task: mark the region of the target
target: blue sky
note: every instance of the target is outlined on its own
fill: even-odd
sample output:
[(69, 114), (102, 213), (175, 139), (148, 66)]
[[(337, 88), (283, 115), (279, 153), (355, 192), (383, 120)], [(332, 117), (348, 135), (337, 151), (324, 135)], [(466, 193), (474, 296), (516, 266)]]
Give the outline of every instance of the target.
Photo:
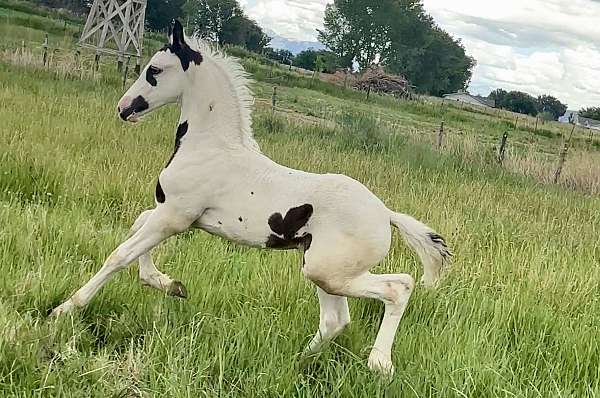
[[(500, 2), (491, 0), (424, 0), (425, 7), (440, 26), (457, 38), (461, 39), (469, 54), (478, 60), (470, 88), (473, 93), (487, 95), (491, 89), (499, 87), (525, 91), (534, 95), (549, 94), (556, 96), (572, 109), (578, 109), (582, 106), (600, 106), (600, 0), (504, 0)], [(248, 14), (263, 26), (283, 37), (300, 41), (316, 40), (316, 29), (322, 26), (323, 12), (328, 0), (240, 0)]]

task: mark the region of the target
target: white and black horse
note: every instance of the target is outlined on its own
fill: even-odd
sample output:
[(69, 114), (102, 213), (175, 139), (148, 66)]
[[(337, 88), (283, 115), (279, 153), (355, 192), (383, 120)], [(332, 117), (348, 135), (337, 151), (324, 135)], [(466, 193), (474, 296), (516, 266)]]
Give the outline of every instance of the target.
[(362, 184), (344, 175), (308, 173), (279, 165), (261, 153), (252, 135), (250, 113), (251, 97), (244, 71), (236, 61), (214, 51), (199, 40), (186, 39), (181, 24), (175, 20), (167, 45), (153, 56), (141, 75), (118, 103), (120, 117), (132, 122), (166, 104), (177, 102), (182, 110), (176, 133), (174, 152), (158, 179), (156, 190), (156, 207), (142, 213), (134, 223), (130, 236), (108, 258), (98, 273), (69, 299), (52, 312), (57, 315), (85, 306), (113, 275), (139, 258), (141, 282), (174, 295), (185, 297), (187, 293), (182, 284), (157, 270), (152, 262), (151, 249), (171, 236), (194, 227), (239, 243), (260, 248), (301, 250), (304, 254), (303, 275), (316, 285), (320, 304), (320, 327), (306, 349), (310, 353), (341, 332), (350, 321), (347, 297), (379, 298), (385, 305), (385, 313), (369, 359), (369, 367), (392, 374), (391, 349), (398, 325), (414, 287), (413, 278), (407, 274), (373, 274), (368, 271), (387, 255), (391, 240), (390, 224), (396, 226), (409, 244), (418, 254), (424, 266), (423, 285), (432, 287), (439, 278), (442, 267), (451, 255), (443, 239), (430, 228), (409, 216), (392, 211)]

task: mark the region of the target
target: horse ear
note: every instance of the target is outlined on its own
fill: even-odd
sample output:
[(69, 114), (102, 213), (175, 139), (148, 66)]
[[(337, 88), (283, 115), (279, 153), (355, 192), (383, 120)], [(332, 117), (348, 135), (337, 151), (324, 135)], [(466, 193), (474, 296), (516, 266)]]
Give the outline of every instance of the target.
[(179, 48), (184, 47), (185, 43), (184, 33), (182, 24), (178, 20), (174, 20), (172, 24), (169, 25), (169, 44), (175, 48)]

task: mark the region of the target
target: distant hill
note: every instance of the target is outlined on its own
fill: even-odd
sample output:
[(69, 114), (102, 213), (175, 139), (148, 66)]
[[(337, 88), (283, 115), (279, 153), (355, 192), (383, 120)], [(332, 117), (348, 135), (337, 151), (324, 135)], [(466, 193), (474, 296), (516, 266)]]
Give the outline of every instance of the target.
[(290, 51), (294, 54), (298, 53), (309, 48), (313, 48), (317, 50), (324, 49), (325, 47), (323, 44), (317, 41), (298, 41), (291, 39), (285, 38), (276, 34), (275, 32), (266, 29), (266, 32), (272, 39), (269, 46), (276, 49), (285, 49)]

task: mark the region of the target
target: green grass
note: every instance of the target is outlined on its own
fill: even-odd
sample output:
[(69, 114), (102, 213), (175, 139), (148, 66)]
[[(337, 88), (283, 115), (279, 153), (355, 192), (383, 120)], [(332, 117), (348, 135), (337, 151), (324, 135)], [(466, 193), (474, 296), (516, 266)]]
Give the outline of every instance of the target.
[[(257, 397), (284, 396), (319, 397), (579, 397), (600, 395), (599, 299), (600, 200), (503, 171), (490, 160), (468, 161), (458, 152), (437, 152), (411, 136), (433, 135), (443, 117), (449, 135), (476, 139), (490, 151), (503, 130), (511, 130), (510, 145), (553, 155), (561, 145), (561, 127), (550, 123), (534, 132), (530, 119), (513, 132), (514, 120), (502, 113), (497, 118), (477, 111), (419, 101), (398, 101), (373, 94), (368, 102), (363, 94), (303, 78), (265, 65), (260, 58), (238, 52), (257, 81), (253, 88), (259, 98), (270, 99), (273, 84), (279, 84), (278, 104), (301, 115), (333, 121), (333, 125), (301, 123), (258, 107), (254, 114), (255, 133), (264, 153), (283, 164), (308, 171), (345, 173), (363, 182), (393, 209), (416, 216), (446, 236), (457, 258), (439, 291), (416, 290), (401, 323), (393, 355), (397, 375), (388, 383), (369, 372), (365, 362), (383, 311), (379, 302), (351, 299), (352, 325), (322, 354), (306, 358), (299, 355), (318, 325), (318, 303), (312, 286), (301, 277), (299, 255), (294, 252), (269, 252), (243, 248), (198, 231), (173, 238), (154, 251), (158, 268), (185, 283), (191, 296), (183, 302), (140, 286), (135, 265), (119, 275), (82, 311), (54, 322), (45, 314), (90, 278), (111, 251), (125, 238), (128, 228), (141, 211), (152, 206), (155, 179), (171, 152), (178, 111), (173, 107), (162, 109), (139, 125), (120, 123), (114, 109), (122, 93), (119, 78), (106, 62), (95, 80), (61, 79), (55, 72), (0, 63), (0, 308), (0, 396), (115, 397), (193, 397), (204, 396)], [(12, 49), (27, 32), (37, 41), (45, 33), (27, 19), (27, 8), (15, 9), (0, 3), (11, 9), (6, 24), (0, 24), (1, 45)], [(407, 272), (418, 278), (422, 272), (414, 256), (396, 235), (390, 255), (375, 272)], [(580, 135), (574, 145), (585, 149), (585, 135)], [(65, 37), (57, 30), (51, 42)]]
[[(0, 181), (0, 308), (0, 396), (251, 396), (405, 396), (410, 397), (597, 396), (600, 390), (597, 326), (600, 320), (598, 257), (599, 200), (553, 187), (541, 187), (530, 179), (507, 174), (493, 166), (481, 166), (398, 139), (378, 136), (374, 119), (341, 114), (339, 127), (333, 129), (292, 123), (264, 112), (255, 113), (256, 134), (264, 152), (283, 164), (314, 172), (343, 172), (364, 182), (392, 208), (417, 216), (445, 234), (456, 254), (455, 265), (438, 292), (416, 290), (401, 324), (393, 355), (397, 374), (389, 384), (367, 371), (366, 360), (383, 310), (378, 302), (351, 300), (352, 325), (322, 354), (304, 359), (299, 353), (318, 325), (318, 304), (311, 286), (301, 276), (299, 254), (246, 249), (200, 232), (175, 237), (155, 251), (158, 268), (184, 281), (191, 295), (187, 301), (178, 301), (138, 285), (136, 265), (115, 278), (84, 311), (54, 322), (45, 313), (85, 282), (126, 234), (127, 229), (140, 211), (152, 206), (154, 181), (171, 149), (177, 110), (168, 107), (135, 127), (118, 121), (113, 108), (121, 93), (117, 83), (59, 80), (50, 73), (4, 65), (0, 66), (0, 101), (2, 177)], [(421, 272), (413, 256), (397, 236), (390, 255), (376, 271), (408, 272), (418, 278)], [(289, 89), (303, 102), (301, 89)]]

